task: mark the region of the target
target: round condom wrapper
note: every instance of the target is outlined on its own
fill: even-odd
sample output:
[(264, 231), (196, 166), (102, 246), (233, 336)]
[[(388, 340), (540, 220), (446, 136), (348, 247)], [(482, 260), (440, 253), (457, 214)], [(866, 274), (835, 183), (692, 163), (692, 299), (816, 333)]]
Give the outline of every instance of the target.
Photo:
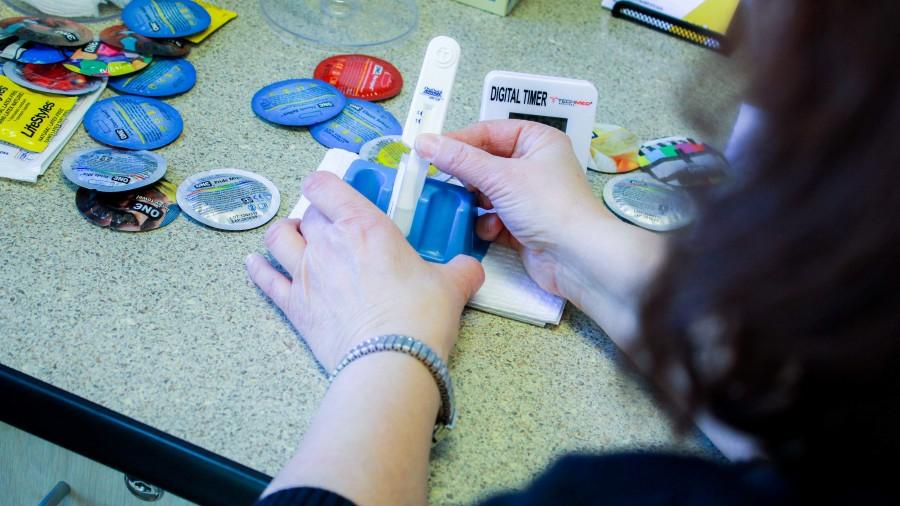
[[(388, 135), (371, 140), (361, 146), (359, 153), (361, 159), (387, 167), (398, 169), (403, 155), (411, 153), (411, 148), (405, 145), (402, 141), (402, 135)], [(450, 176), (439, 171), (433, 164), (429, 166), (428, 176), (442, 180), (448, 180)]]
[(107, 193), (81, 188), (76, 192), (76, 206), (86, 219), (98, 226), (124, 232), (142, 232), (157, 229), (167, 225), (177, 218), (180, 211), (175, 199), (176, 189), (174, 184), (164, 179), (150, 185), (137, 189), (123, 192)]
[(410, 153), (411, 149), (403, 143), (401, 135), (388, 135), (373, 139), (367, 142), (360, 147), (359, 154), (361, 159), (388, 167), (394, 168), (398, 168), (400, 162), (403, 155)]
[(0, 53), (0, 57), (10, 60), (22, 63), (47, 64), (58, 63), (67, 60), (67, 56), (65, 52), (59, 48), (21, 40), (16, 40), (6, 45)]
[(689, 225), (696, 218), (696, 208), (689, 194), (683, 190), (661, 183), (643, 171), (612, 177), (605, 185), (603, 193), (604, 201), (613, 212), (625, 220), (646, 229), (663, 232), (675, 230)]
[(322, 81), (314, 79), (293, 79), (273, 83), (259, 90), (252, 99), (251, 106), (255, 114), (265, 120), (276, 124), (288, 126), (307, 126), (325, 121), (338, 115), (345, 107), (347, 100), (338, 89)]
[(89, 28), (70, 20), (62, 18), (48, 16), (46, 17), (17, 17), (0, 20), (0, 39), (7, 35), (13, 35), (25, 40), (53, 46), (74, 47), (85, 45), (93, 39), (93, 34)]
[(665, 184), (682, 187), (713, 186), (723, 183), (729, 178), (731, 170), (724, 156), (707, 144), (685, 137), (676, 136), (652, 140), (642, 144), (639, 153), (639, 161), (643, 170)]
[(156, 149), (169, 144), (179, 137), (183, 129), (183, 121), (178, 111), (168, 104), (155, 99), (125, 95), (102, 100), (94, 104), (85, 114), (84, 125), (89, 135), (99, 142), (114, 147), (137, 150)]
[(69, 180), (80, 187), (105, 192), (120, 192), (140, 188), (154, 183), (162, 178), (167, 168), (164, 158), (148, 151), (125, 151), (112, 148), (95, 148), (75, 152), (65, 158), (62, 165), (62, 171)]
[(98, 41), (93, 41), (86, 46), (74, 52), (64, 64), (66, 68), (74, 72), (90, 76), (103, 77), (114, 77), (129, 74), (141, 70), (151, 63), (153, 57), (127, 52)]
[(201, 223), (210, 227), (231, 231), (247, 230), (259, 227), (270, 221), (276, 214), (280, 206), (280, 193), (273, 183), (260, 175), (237, 169), (218, 169), (195, 174), (187, 178), (178, 186), (177, 201), (185, 213)]
[(640, 146), (640, 142), (636, 135), (620, 126), (615, 125), (598, 123), (593, 128), (590, 146), (591, 159), (589, 163), (589, 168), (604, 173), (620, 173), (629, 172), (638, 168), (638, 153)]
[(189, 36), (206, 30), (211, 25), (211, 16), (201, 5), (189, 0), (133, 0), (123, 9), (121, 17), (125, 25), (136, 33), (152, 38), (177, 38)]
[(167, 57), (182, 57), (188, 55), (190, 51), (190, 46), (182, 40), (176, 39), (152, 39), (134, 32), (124, 25), (116, 25), (107, 28), (101, 32), (100, 37), (101, 41), (113, 47), (136, 53)]
[(91, 93), (101, 88), (104, 80), (91, 78), (70, 71), (60, 64), (45, 65), (23, 64), (12, 62), (6, 62), (3, 66), (3, 73), (10, 79), (20, 85), (37, 91), (62, 95), (82, 95)]
[(110, 79), (109, 86), (116, 91), (127, 94), (151, 97), (161, 97), (177, 95), (188, 91), (196, 84), (197, 76), (195, 67), (186, 59), (161, 59), (154, 61), (145, 69), (138, 73)]
[(384, 100), (398, 95), (402, 89), (403, 79), (398, 69), (387, 61), (371, 56), (359, 54), (346, 54), (329, 57), (319, 63), (314, 72), (314, 77), (335, 86), (347, 97), (373, 101)]
[(347, 105), (339, 115), (325, 122), (314, 125), (310, 128), (311, 135), (321, 144), (330, 148), (339, 148), (358, 153), (362, 145), (376, 138), (388, 135), (401, 135), (402, 127), (393, 115), (378, 104), (356, 99), (348, 99)]

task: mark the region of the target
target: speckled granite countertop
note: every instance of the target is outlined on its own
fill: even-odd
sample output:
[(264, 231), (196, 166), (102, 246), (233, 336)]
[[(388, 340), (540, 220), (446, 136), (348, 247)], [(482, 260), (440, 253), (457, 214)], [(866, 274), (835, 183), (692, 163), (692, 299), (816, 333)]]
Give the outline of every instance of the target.
[[(322, 371), (287, 322), (248, 280), (242, 265), (247, 252), (262, 250), (263, 229), (231, 234), (206, 228), (183, 216), (164, 229), (142, 234), (118, 233), (95, 227), (82, 218), (74, 206), (75, 189), (61, 174), (58, 160), (36, 185), (0, 180), (0, 359), (2, 363), (271, 475), (289, 458), (327, 385)], [(705, 452), (701, 439), (678, 440), (640, 382), (619, 369), (615, 348), (602, 331), (570, 305), (559, 327), (537, 328), (468, 309), (464, 315), (460, 341), (452, 362), (460, 412), (459, 429), (435, 452), (431, 469), (431, 497), (433, 504), (463, 504), (496, 490), (521, 486), (562, 452), (669, 447)], [(581, 78), (593, 81), (600, 91), (598, 120), (625, 125), (644, 139), (697, 132), (683, 113), (684, 96), (692, 96), (707, 104), (727, 104), (737, 88), (725, 72), (726, 58), (612, 17), (594, 1), (525, 0), (505, 19), (448, 0), (420, 2), (420, 26), (407, 40), (367, 51), (395, 63), (408, 81), (402, 95), (383, 104), (402, 121), (427, 41), (439, 33), (459, 39), (464, 53), (447, 128), (459, 128), (477, 119), (482, 79), (492, 68)], [(184, 115), (186, 129), (179, 141), (159, 151), (169, 162), (168, 178), (177, 184), (193, 172), (222, 167), (243, 168), (265, 174), (282, 190), (281, 216), (286, 216), (296, 199), (300, 180), (315, 168), (325, 151), (306, 131), (273, 127), (258, 120), (249, 109), (251, 95), (265, 84), (285, 78), (310, 76), (317, 62), (336, 51), (280, 39), (262, 18), (256, 1), (216, 0), (240, 16), (192, 52), (200, 79), (194, 91), (168, 101)], [(96, 145), (80, 129), (63, 153)], [(599, 193), (605, 177), (591, 174), (590, 179)], [(3, 5), (0, 18), (13, 14)], [(727, 125), (732, 116), (716, 118)]]

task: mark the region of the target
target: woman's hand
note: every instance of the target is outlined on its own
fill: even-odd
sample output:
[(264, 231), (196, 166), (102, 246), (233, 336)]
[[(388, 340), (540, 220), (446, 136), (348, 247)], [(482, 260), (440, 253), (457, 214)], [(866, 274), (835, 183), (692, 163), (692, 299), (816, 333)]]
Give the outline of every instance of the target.
[[(405, 334), (425, 342), (446, 360), (455, 342), (463, 305), (481, 285), (484, 274), (480, 264), (471, 257), (459, 256), (444, 266), (423, 261), (392, 222), (363, 196), (331, 173), (315, 172), (304, 180), (303, 193), (312, 204), (302, 220), (281, 220), (269, 228), (265, 244), (290, 277), (283, 275), (258, 254), (247, 257), (247, 268), (251, 278), (290, 319), (322, 365), (330, 372), (352, 347), (369, 338), (385, 334)], [(344, 369), (331, 385), (308, 428), (295, 457), (268, 486), (266, 494), (286, 487), (309, 486), (335, 491), (359, 504), (416, 504), (425, 502), (430, 438), (441, 399), (431, 374), (419, 361), (399, 353), (375, 353)]]
[(440, 169), (456, 177), (479, 192), (479, 205), (497, 212), (481, 216), (477, 226), (478, 236), (518, 249), (528, 274), (543, 288), (570, 300), (595, 320), (616, 341), (623, 343), (636, 334), (638, 304), (644, 288), (654, 275), (664, 256), (664, 237), (627, 224), (617, 218), (594, 196), (567, 136), (558, 130), (538, 123), (514, 120), (481, 122), (445, 136), (420, 135), (416, 143), (416, 151)]
[(365, 339), (385, 334), (404, 334), (424, 341), (446, 360), (456, 340), (460, 316), (466, 302), (482, 284), (484, 275), (480, 264), (470, 257), (460, 255), (445, 265), (433, 264), (423, 261), (388, 218), (358, 192), (331, 173), (317, 171), (304, 179), (303, 192), (312, 204), (302, 220), (281, 220), (270, 227), (266, 234), (267, 247), (291, 278), (283, 275), (258, 254), (248, 256), (246, 264), (250, 277), (285, 314), (300, 333), (324, 368), (330, 372), (350, 349)]
[(515, 120), (502, 120), (478, 123), (442, 137), (425, 134), (417, 139), (416, 150), (423, 157), (430, 160), (440, 169), (456, 177), (479, 192), (479, 206), (497, 211), (480, 217), (476, 228), (480, 237), (518, 250), (531, 277), (544, 289), (568, 298), (566, 278), (577, 275), (569, 271), (578, 270), (577, 257), (572, 251), (590, 230), (592, 222), (601, 211), (602, 205), (594, 196), (566, 135), (558, 130), (538, 123)]

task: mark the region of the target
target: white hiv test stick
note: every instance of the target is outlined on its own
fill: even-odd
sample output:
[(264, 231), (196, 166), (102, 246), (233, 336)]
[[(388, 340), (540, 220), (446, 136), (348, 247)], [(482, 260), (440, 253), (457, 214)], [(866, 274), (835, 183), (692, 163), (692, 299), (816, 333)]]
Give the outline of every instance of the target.
[[(416, 137), (422, 133), (440, 134), (443, 127), (461, 53), (459, 44), (451, 37), (439, 36), (429, 42), (402, 135), (402, 141), (410, 147), (414, 147)], [(388, 215), (405, 236), (409, 234), (417, 205), (423, 189), (429, 166), (429, 161), (421, 159), (414, 149), (399, 165), (388, 209)]]

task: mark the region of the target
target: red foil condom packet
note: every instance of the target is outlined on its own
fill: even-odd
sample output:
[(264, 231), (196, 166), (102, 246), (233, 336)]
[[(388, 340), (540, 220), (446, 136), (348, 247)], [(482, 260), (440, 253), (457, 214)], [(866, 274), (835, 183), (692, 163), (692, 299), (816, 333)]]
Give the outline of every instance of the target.
[(314, 78), (324, 81), (338, 88), (345, 96), (369, 101), (378, 101), (391, 98), (399, 94), (403, 85), (403, 81), (400, 71), (392, 64), (380, 58), (359, 54), (345, 54), (329, 57), (319, 63), (314, 72)]
[(94, 92), (103, 85), (103, 79), (91, 78), (68, 70), (61, 64), (42, 65), (38, 64), (22, 64), (14, 62), (6, 62), (2, 67), (7, 77), (22, 86), (38, 91), (62, 95), (84, 95)]

